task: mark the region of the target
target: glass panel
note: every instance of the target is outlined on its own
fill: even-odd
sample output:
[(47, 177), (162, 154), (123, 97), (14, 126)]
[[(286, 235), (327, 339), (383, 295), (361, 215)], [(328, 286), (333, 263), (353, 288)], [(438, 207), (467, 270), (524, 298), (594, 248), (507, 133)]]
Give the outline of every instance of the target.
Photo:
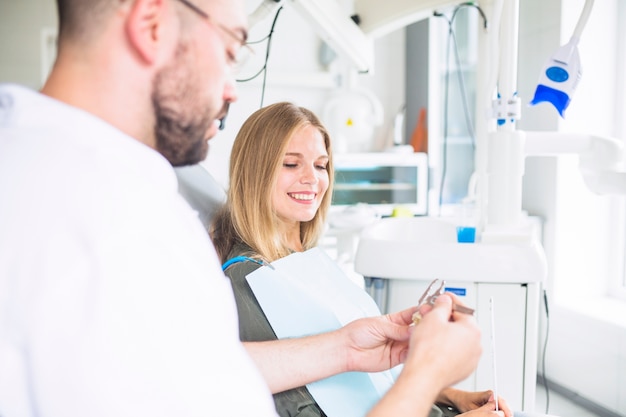
[(337, 169), (336, 173), (332, 204), (337, 205), (344, 205), (360, 203), (379, 204), (416, 204), (418, 196), (417, 188), (418, 180), (418, 175), (416, 167), (402, 167), (380, 166), (382, 167), (350, 168)]
[(447, 95), (447, 99), (441, 100), (442, 130), (444, 136), (441, 140), (443, 165), (446, 169), (441, 172), (441, 183), (436, 186), (441, 188), (441, 203), (446, 204), (458, 204), (467, 196), (469, 180), (474, 170), (474, 128), (476, 92), (476, 72), (477, 48), (476, 39), (477, 27), (480, 17), (476, 10), (470, 7), (459, 7), (452, 25), (454, 36), (450, 33), (448, 23), (444, 24), (442, 20), (437, 21), (446, 30), (441, 32), (441, 36), (446, 40), (442, 44), (447, 46), (441, 51), (441, 75), (442, 93)]

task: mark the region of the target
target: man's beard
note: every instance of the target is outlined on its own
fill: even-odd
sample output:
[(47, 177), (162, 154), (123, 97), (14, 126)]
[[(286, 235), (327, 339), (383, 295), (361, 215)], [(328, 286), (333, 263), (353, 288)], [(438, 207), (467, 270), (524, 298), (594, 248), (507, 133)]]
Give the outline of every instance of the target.
[(206, 158), (208, 151), (208, 142), (205, 138), (205, 134), (208, 128), (210, 121), (205, 117), (202, 123), (185, 122), (181, 116), (171, 109), (161, 105), (155, 101), (154, 106), (156, 114), (156, 125), (155, 129), (157, 150), (174, 166), (180, 166), (196, 164)]
[(156, 120), (155, 125), (156, 149), (174, 166), (179, 166), (195, 164), (205, 159), (208, 151), (208, 142), (205, 136), (212, 122), (209, 109), (199, 107), (197, 99), (200, 95), (196, 93), (199, 87), (185, 69), (193, 66), (188, 63), (185, 47), (179, 46), (173, 62), (173, 66), (166, 67), (156, 75), (153, 85), (152, 101)]

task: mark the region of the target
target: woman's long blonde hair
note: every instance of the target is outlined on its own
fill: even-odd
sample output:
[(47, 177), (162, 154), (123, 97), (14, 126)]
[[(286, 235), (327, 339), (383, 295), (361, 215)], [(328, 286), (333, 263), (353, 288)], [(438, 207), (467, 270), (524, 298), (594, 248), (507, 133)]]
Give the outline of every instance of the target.
[(329, 186), (322, 200), (320, 207), (312, 220), (301, 223), (300, 235), (304, 251), (316, 245), (323, 231), (332, 196), (334, 172), (333, 168), (330, 138), (328, 132), (314, 113), (307, 109), (288, 102), (280, 102), (263, 108), (252, 114), (243, 125), (235, 140), (230, 159), (228, 199), (226, 205), (215, 217), (210, 233), (221, 261), (225, 262), (234, 245), (240, 242), (248, 245), (257, 254), (266, 261), (271, 262), (287, 255), (291, 252), (279, 227), (281, 222), (272, 206), (272, 195), (289, 141), (295, 132), (304, 126), (309, 125), (316, 127), (322, 134), (329, 157), (327, 168), (329, 176)]

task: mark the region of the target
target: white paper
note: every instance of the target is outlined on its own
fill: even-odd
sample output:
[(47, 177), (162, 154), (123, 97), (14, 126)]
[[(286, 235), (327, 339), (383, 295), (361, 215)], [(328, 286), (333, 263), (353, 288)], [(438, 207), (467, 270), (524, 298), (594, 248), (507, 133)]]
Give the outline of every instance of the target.
[[(274, 270), (266, 266), (258, 269), (247, 276), (248, 282), (276, 334), (279, 339), (299, 337), (335, 330), (358, 318), (381, 315), (378, 307), (371, 297), (348, 278), (329, 256), (317, 247), (305, 252), (295, 253), (272, 263)], [(391, 370), (378, 373), (351, 372), (338, 375), (307, 385), (308, 389), (320, 406), (329, 417), (363, 417), (390, 387), (394, 383)]]

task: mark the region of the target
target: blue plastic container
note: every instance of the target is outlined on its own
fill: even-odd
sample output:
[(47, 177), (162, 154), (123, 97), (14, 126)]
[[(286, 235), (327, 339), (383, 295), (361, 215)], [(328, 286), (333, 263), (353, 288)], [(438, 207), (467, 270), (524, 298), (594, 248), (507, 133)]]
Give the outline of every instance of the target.
[(461, 226), (457, 227), (457, 241), (460, 243), (473, 243), (475, 242), (476, 232), (476, 228), (474, 227), (468, 227)]

